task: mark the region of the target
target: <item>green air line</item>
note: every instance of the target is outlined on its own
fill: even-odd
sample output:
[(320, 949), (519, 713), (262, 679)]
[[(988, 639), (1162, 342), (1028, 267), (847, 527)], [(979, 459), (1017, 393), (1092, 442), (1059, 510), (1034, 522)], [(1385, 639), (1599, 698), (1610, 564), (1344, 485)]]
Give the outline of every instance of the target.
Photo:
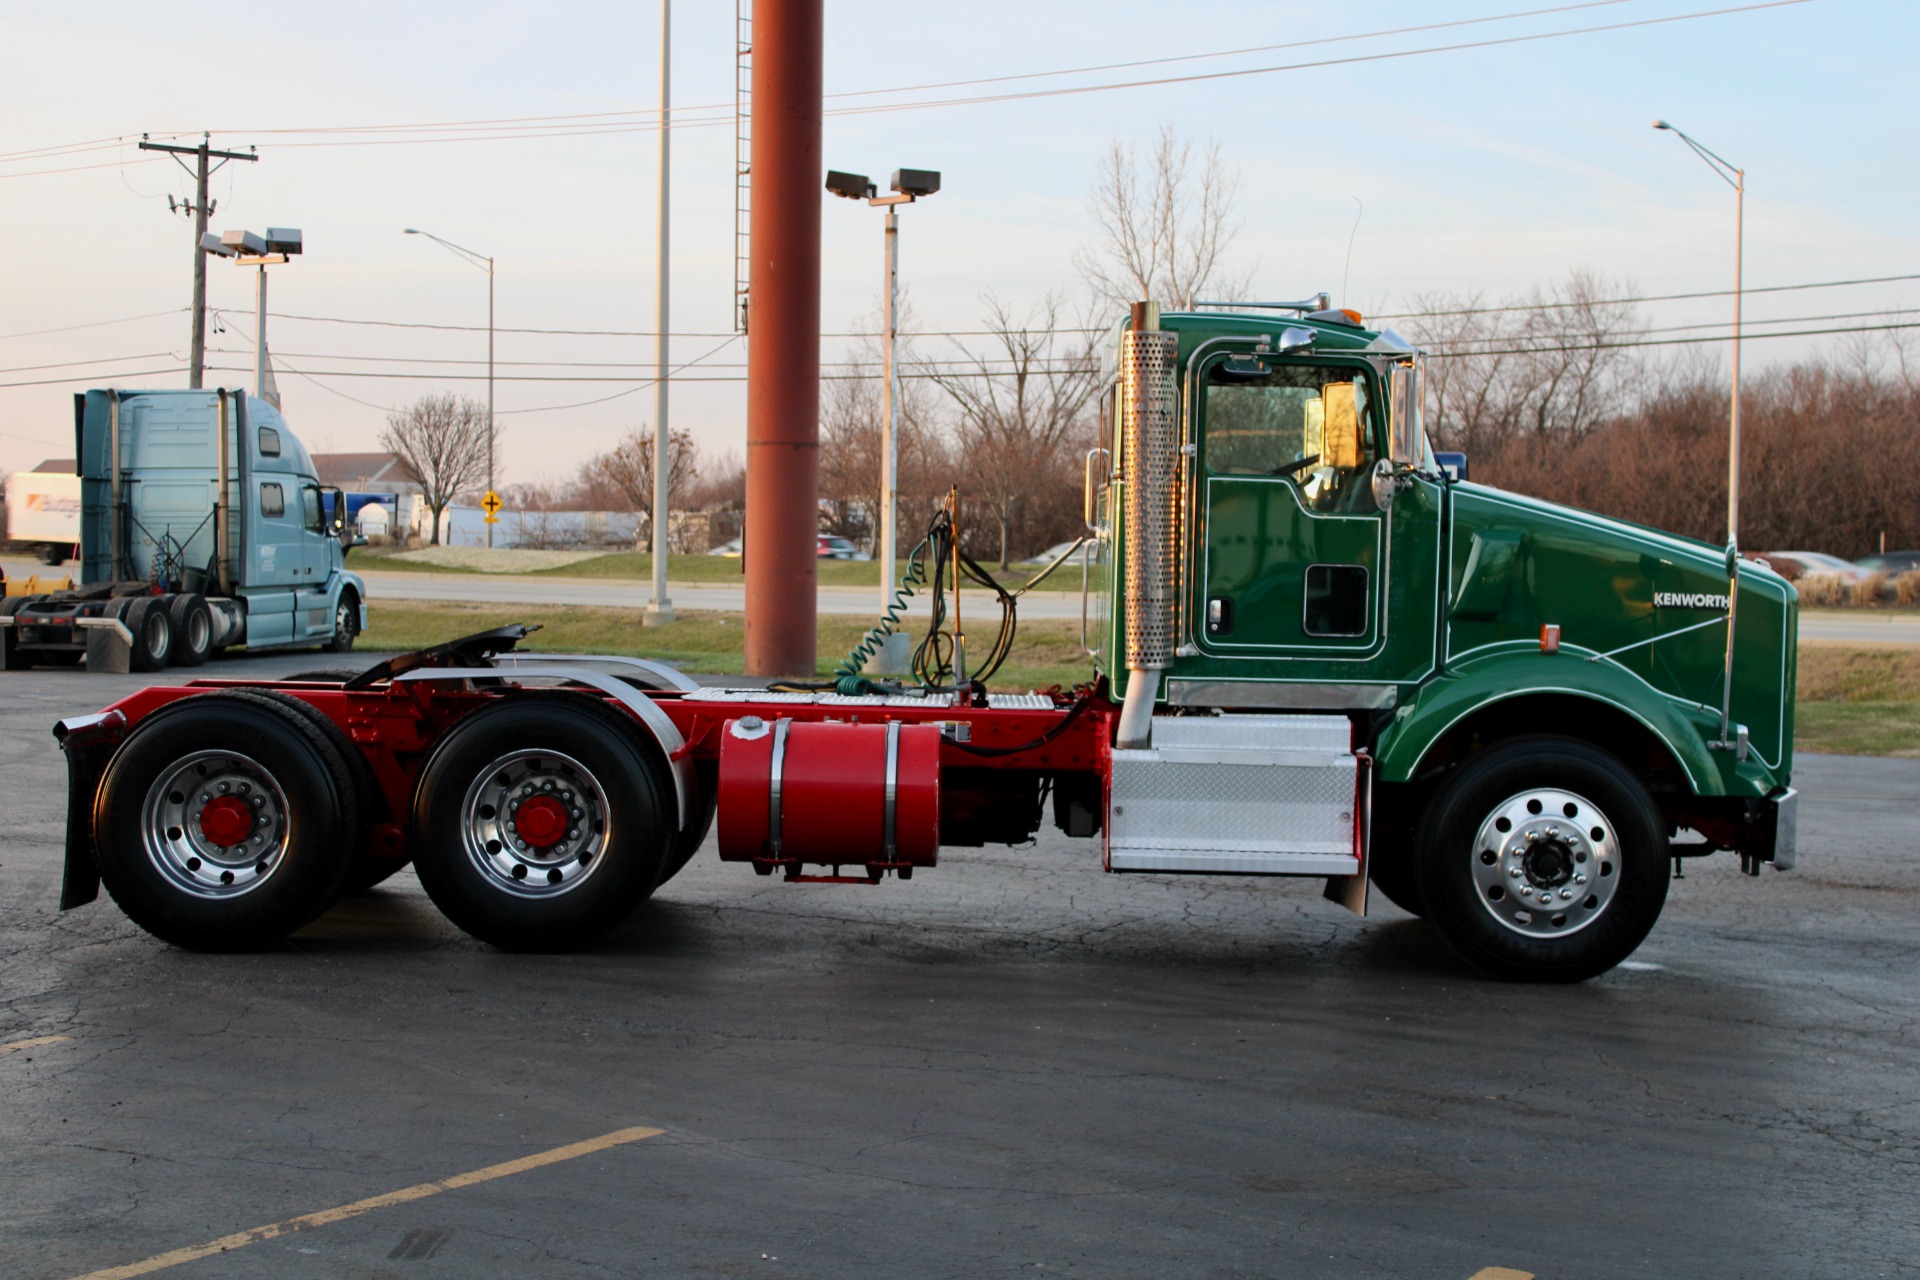
[(871, 628), (834, 670), (835, 692), (849, 696), (861, 696), (872, 692), (873, 682), (861, 673), (865, 662), (879, 651), (887, 637), (897, 633), (907, 605), (917, 586), (924, 585), (927, 577), (922, 554), (933, 540), (931, 534), (919, 543), (907, 557), (906, 572), (879, 621)]

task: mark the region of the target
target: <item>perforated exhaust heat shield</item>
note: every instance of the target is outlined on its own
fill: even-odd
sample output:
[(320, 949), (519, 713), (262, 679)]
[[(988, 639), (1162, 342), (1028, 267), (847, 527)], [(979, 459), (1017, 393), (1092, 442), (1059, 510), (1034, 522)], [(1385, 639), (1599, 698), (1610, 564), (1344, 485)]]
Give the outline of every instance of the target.
[(1126, 572), (1125, 577), (1126, 607), (1125, 666), (1134, 671), (1159, 671), (1171, 665), (1177, 631), (1177, 574), (1179, 563), (1179, 510), (1180, 448), (1176, 367), (1178, 348), (1177, 334), (1138, 326), (1123, 333), (1120, 357)]

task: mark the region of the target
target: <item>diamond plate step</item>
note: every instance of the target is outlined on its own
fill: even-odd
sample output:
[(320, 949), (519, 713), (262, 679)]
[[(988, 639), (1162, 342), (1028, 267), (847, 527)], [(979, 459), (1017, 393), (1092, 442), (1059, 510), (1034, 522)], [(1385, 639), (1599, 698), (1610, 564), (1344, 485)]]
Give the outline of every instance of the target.
[(1358, 763), (1351, 750), (1351, 725), (1344, 716), (1244, 716), (1155, 718), (1151, 749), (1113, 751), (1107, 865), (1114, 871), (1208, 872), (1245, 874), (1354, 875), (1360, 868), (1353, 849)]

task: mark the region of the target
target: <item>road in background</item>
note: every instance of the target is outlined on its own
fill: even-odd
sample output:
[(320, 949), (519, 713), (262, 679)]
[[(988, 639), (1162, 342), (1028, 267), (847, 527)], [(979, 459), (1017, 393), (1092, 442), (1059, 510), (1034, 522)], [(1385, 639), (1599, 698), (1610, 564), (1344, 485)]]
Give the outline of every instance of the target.
[[(1319, 882), (1102, 874), (1097, 844), (1046, 831), (1028, 848), (943, 849), (939, 867), (876, 887), (787, 885), (717, 861), (710, 847), (605, 944), (578, 955), (511, 955), (472, 942), (438, 915), (410, 872), (338, 906), (281, 950), (209, 956), (167, 948), (133, 927), (109, 900), (57, 913), (66, 774), (48, 727), (156, 679), (50, 671), (0, 674), (0, 1050), (0, 1111), (0, 1271), (33, 1280), (71, 1277), (645, 1125), (663, 1134), (206, 1256), (164, 1274), (203, 1280), (264, 1276), (727, 1276), (1469, 1277), (1495, 1266), (1544, 1279), (1908, 1275), (1920, 1249), (1915, 1152), (1920, 1149), (1920, 825), (1920, 761), (1802, 756), (1801, 869), (1746, 879), (1726, 856), (1691, 862), (1653, 935), (1626, 967), (1579, 987), (1502, 986), (1465, 970), (1428, 926), (1378, 902), (1365, 922), (1320, 899)], [(285, 675), (317, 661), (300, 654), (224, 661), (220, 676)]]
[[(365, 572), (349, 564), (367, 582), (370, 606), (385, 600), (407, 600), (644, 608), (651, 600), (650, 582), (637, 579), (596, 579), (538, 575), (440, 574), (412, 572)], [(1802, 612), (1799, 633), (1803, 641), (1861, 644), (1920, 644), (1920, 614), (1824, 612)], [(680, 609), (736, 612), (744, 610), (744, 583), (674, 582), (668, 585), (671, 598)], [(1072, 591), (1036, 591), (1020, 598), (1020, 616), (1031, 619), (1078, 619), (1081, 615), (1078, 569), (1064, 568), (1058, 572), (1075, 585)], [(819, 588), (819, 610), (824, 613), (859, 616), (876, 615), (874, 586)], [(29, 561), (0, 561), (9, 577), (70, 572), (78, 566), (51, 570)], [(990, 602), (991, 594), (971, 590), (968, 597)]]

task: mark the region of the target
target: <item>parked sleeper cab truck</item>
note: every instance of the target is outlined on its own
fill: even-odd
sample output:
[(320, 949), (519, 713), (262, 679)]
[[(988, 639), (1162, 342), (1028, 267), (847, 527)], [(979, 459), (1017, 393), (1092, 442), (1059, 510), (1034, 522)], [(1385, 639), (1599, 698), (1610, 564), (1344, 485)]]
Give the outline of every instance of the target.
[[(197, 667), (225, 647), (243, 644), (254, 650), (314, 645), (346, 653), (365, 624), (365, 586), (343, 563), (352, 544), (339, 492), (320, 485), (310, 456), (272, 404), (237, 390), (93, 391), (74, 396), (80, 479), (81, 584), (72, 591), (7, 599), (0, 607), (0, 656), (7, 668), (88, 661), (88, 665), (153, 672), (172, 664)], [(116, 664), (110, 631), (126, 633)]]
[[(1435, 466), (1419, 425), (1421, 356), (1405, 342), (1328, 306), (1324, 297), (1268, 314), (1167, 314), (1140, 303), (1114, 333), (1085, 501), (1095, 547), (1082, 614), (1092, 679), (1072, 692), (922, 691), (925, 696), (707, 688), (649, 661), (513, 653), (517, 626), (414, 653), (340, 682), (211, 682), (148, 690), (56, 728), (72, 766), (64, 908), (108, 891), (132, 918), (162, 939), (194, 948), (260, 947), (302, 927), (348, 886), (368, 884), (411, 860), (432, 900), (468, 933), (507, 949), (574, 946), (616, 923), (685, 864), (717, 817), (719, 858), (792, 880), (880, 881), (934, 866), (939, 848), (1025, 841), (1046, 821), (1099, 845), (1111, 873), (1323, 876), (1328, 896), (1364, 913), (1368, 884), (1434, 924), (1464, 958), (1501, 979), (1575, 982), (1629, 956), (1656, 922), (1676, 859), (1730, 849), (1749, 873), (1793, 865), (1795, 808), (1790, 784), (1797, 596), (1778, 575), (1716, 547), (1450, 478)], [(1726, 683), (1730, 600), (1738, 603), (1731, 681)]]

